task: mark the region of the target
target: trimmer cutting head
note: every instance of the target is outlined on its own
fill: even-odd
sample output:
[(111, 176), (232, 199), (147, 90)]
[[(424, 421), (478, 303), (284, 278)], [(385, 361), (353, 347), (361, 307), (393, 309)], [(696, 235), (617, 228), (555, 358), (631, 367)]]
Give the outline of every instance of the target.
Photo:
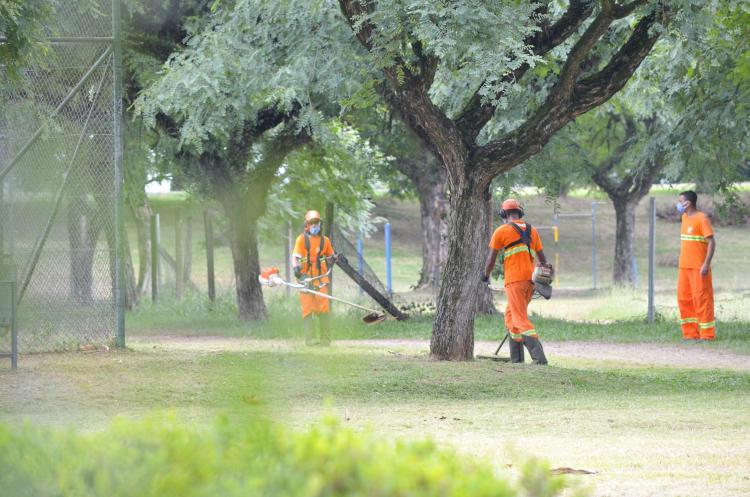
[(386, 319), (386, 315), (384, 313), (372, 312), (363, 317), (363, 322), (367, 324), (373, 324), (384, 321)]

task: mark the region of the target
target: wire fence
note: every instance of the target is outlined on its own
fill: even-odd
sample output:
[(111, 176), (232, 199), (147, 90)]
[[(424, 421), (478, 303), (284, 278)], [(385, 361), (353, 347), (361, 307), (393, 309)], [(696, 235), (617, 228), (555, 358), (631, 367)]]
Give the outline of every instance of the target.
[(55, 2), (54, 24), (49, 27), (49, 48), (42, 61), (24, 69), (18, 79), (9, 80), (4, 73), (0, 90), (0, 250), (3, 262), (0, 279), (17, 280), (17, 309), (20, 353), (72, 349), (86, 345), (113, 343), (122, 329), (119, 256), (122, 177), (119, 149), (121, 102), (119, 87), (119, 51), (116, 43), (117, 11), (112, 0)]

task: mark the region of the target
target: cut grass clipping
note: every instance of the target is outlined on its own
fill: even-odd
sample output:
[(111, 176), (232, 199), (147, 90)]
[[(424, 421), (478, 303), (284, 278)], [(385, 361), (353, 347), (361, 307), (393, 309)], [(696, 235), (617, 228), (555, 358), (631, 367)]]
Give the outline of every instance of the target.
[(496, 497), (531, 496), (584, 495), (580, 490), (539, 462), (529, 461), (521, 465), (517, 477), (509, 473), (499, 474), (486, 463), (473, 462), (436, 447), (432, 442), (409, 442), (385, 443), (366, 433), (359, 433), (341, 427), (330, 419), (302, 433), (292, 433), (268, 424), (253, 424), (239, 428), (220, 421), (209, 428), (200, 429), (181, 424), (172, 419), (137, 421), (117, 420), (105, 431), (89, 434), (26, 426), (19, 431), (0, 425), (0, 485), (5, 495), (27, 495), (149, 497), (182, 497), (220, 495), (225, 497), (255, 495), (300, 497), (311, 496), (447, 496)]

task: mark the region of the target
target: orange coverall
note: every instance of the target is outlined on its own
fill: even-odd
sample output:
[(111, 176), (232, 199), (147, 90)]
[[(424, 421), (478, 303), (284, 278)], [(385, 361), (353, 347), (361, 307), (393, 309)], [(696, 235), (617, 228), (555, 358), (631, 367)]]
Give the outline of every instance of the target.
[(701, 275), (700, 269), (706, 258), (708, 247), (708, 238), (714, 235), (711, 223), (705, 213), (699, 211), (690, 216), (683, 214), (681, 228), (681, 251), (680, 251), (677, 295), (683, 339), (696, 339), (713, 340), (715, 336), (714, 303), (714, 295), (712, 285), (712, 274), (710, 270), (705, 276)]
[[(494, 231), (489, 247), (494, 250), (503, 251), (504, 277), (507, 302), (505, 314), (505, 325), (510, 334), (512, 341), (521, 342), (523, 336), (538, 337), (534, 327), (528, 318), (528, 307), (534, 292), (534, 285), (532, 279), (534, 264), (533, 255), (524, 243), (517, 244), (504, 250), (505, 247), (519, 239), (521, 235), (509, 224), (504, 224)], [(530, 247), (533, 253), (543, 249), (537, 230), (532, 227)], [(513, 221), (522, 230), (526, 230), (526, 223), (519, 221)]]
[[(328, 267), (325, 258), (335, 255), (329, 238), (321, 235), (308, 235), (310, 244), (309, 255), (305, 245), (305, 233), (297, 236), (293, 254), (301, 258), (301, 271), (308, 277), (313, 277), (328, 272)], [(311, 314), (321, 314), (329, 312), (329, 299), (311, 294), (300, 292), (300, 298), (303, 319)], [(328, 294), (329, 277), (325, 277), (312, 282), (312, 289), (319, 292)], [(313, 263), (317, 257), (319, 263)], [(323, 245), (321, 249), (321, 241), (323, 241)]]

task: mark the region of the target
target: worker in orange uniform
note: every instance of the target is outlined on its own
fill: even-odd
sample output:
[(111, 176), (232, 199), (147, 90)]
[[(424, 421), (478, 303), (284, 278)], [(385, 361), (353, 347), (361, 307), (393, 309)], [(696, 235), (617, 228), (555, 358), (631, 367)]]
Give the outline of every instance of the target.
[[(293, 266), (295, 277), (299, 280), (314, 278), (328, 272), (328, 268), (334, 263), (335, 255), (330, 239), (321, 234), (321, 217), (317, 210), (309, 210), (305, 216), (305, 225), (304, 232), (297, 237), (293, 253)], [(300, 291), (300, 300), (302, 309), (303, 325), (306, 345), (329, 345), (331, 340), (330, 331), (329, 299)], [(328, 285), (330, 281), (328, 277), (321, 277), (308, 282), (308, 287), (315, 291), (328, 294)], [(319, 322), (319, 341), (315, 340), (312, 321), (315, 315)]]
[(680, 193), (677, 209), (681, 214), (681, 245), (679, 265), (677, 296), (683, 340), (701, 340), (710, 341), (715, 339), (714, 298), (712, 283), (711, 262), (715, 251), (716, 243), (712, 226), (710, 221), (705, 213), (697, 209), (697, 195), (693, 190)]
[(489, 245), (490, 251), (484, 273), (481, 278), (483, 282), (488, 282), (498, 254), (502, 249), (504, 270), (504, 281), (507, 303), (505, 314), (505, 325), (511, 338), (510, 345), (511, 362), (518, 363), (524, 362), (524, 344), (528, 350), (534, 363), (542, 365), (547, 363), (543, 348), (533, 324), (529, 320), (527, 310), (535, 289), (532, 279), (534, 268), (534, 253), (540, 265), (547, 265), (540, 237), (536, 229), (521, 220), (524, 215), (524, 210), (516, 199), (508, 199), (502, 202), (500, 215), (506, 223), (495, 230)]

